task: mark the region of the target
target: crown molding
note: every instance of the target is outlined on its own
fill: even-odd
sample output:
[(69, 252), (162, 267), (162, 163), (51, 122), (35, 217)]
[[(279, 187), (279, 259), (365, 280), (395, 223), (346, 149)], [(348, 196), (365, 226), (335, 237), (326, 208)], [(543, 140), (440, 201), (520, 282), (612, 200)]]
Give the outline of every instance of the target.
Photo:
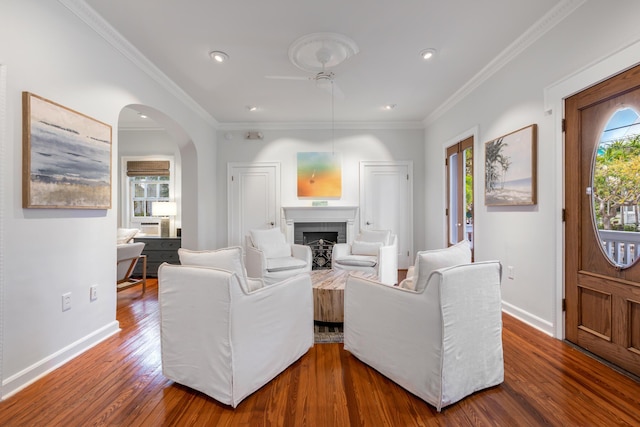
[(218, 122), (204, 109), (180, 87), (149, 60), (119, 33), (93, 9), (83, 0), (59, 0), (57, 1), (67, 8), (117, 50), (121, 53), (135, 65), (183, 103), (187, 107), (213, 127), (218, 127)]
[(472, 92), (545, 34), (556, 26), (568, 16), (585, 3), (588, 0), (563, 0), (535, 23), (482, 69), (457, 91), (442, 104), (425, 118), (423, 121), (425, 127), (432, 123), (439, 118), (465, 98)]
[(271, 130), (328, 130), (332, 129), (345, 130), (376, 130), (395, 129), (399, 130), (416, 129), (424, 129), (424, 124), (419, 121), (387, 122), (383, 121), (367, 122), (364, 121), (360, 122), (353, 121), (351, 122), (335, 122), (332, 126), (332, 122), (241, 122), (219, 123), (218, 130), (227, 131), (245, 131), (248, 129)]

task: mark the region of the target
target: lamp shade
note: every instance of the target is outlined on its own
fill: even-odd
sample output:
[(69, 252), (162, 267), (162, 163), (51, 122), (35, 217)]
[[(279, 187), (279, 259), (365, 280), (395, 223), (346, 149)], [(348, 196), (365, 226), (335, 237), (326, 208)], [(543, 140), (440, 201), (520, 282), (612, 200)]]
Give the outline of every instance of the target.
[(176, 202), (152, 202), (152, 216), (158, 216), (162, 217), (175, 216), (177, 213), (177, 206)]

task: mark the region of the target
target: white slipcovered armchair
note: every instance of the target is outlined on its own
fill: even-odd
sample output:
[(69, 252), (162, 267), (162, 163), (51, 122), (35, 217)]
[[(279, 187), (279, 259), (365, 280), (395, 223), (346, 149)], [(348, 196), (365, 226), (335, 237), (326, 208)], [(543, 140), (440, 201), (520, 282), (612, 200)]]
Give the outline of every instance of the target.
[(368, 273), (375, 274), (380, 282), (389, 285), (393, 285), (397, 283), (398, 273), (398, 259), (397, 236), (388, 230), (363, 230), (354, 240), (352, 244), (340, 243), (334, 245), (332, 253), (332, 269), (364, 271)]
[(201, 392), (225, 404), (235, 407), (245, 398), (267, 383), (307, 352), (313, 346), (314, 338), (312, 289), (309, 275), (299, 275), (269, 286), (263, 286), (262, 279), (247, 279), (242, 260), (242, 248), (235, 247), (212, 251), (189, 251), (181, 248), (179, 252), (181, 265), (162, 264), (159, 269), (159, 298), (161, 321), (161, 349), (163, 373), (165, 377)]
[(436, 407), (437, 411), (479, 390), (501, 384), (504, 378), (501, 305), (501, 264), (497, 261), (471, 263), (469, 245), (460, 244), (444, 250), (419, 252), (416, 258), (414, 281), (392, 287), (362, 278), (349, 276), (345, 289), (344, 348), (358, 358), (412, 393)]
[(250, 230), (250, 234), (246, 236), (246, 269), (249, 277), (262, 278), (268, 285), (298, 274), (311, 271), (312, 267), (312, 255), (310, 247), (305, 245), (287, 243), (284, 234), (277, 228)]

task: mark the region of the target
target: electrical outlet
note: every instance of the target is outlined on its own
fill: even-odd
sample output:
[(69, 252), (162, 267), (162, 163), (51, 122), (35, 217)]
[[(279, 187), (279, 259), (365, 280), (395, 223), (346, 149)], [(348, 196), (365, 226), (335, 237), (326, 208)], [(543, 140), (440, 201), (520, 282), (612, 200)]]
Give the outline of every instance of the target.
[(94, 285), (90, 287), (90, 301), (94, 301), (97, 300), (98, 296), (98, 285)]
[(69, 292), (62, 295), (62, 311), (67, 311), (71, 309), (71, 292)]
[(515, 278), (515, 267), (511, 266), (508, 266), (507, 268), (508, 278), (512, 280), (516, 279)]

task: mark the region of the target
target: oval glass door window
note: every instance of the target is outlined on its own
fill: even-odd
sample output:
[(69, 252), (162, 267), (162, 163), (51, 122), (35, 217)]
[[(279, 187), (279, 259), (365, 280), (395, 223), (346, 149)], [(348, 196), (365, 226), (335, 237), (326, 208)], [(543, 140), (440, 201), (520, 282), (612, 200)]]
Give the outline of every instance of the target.
[(592, 218), (604, 254), (613, 265), (620, 268), (629, 267), (638, 260), (640, 253), (640, 231), (639, 227), (640, 201), (640, 115), (629, 107), (617, 111), (613, 114), (606, 125), (596, 149), (592, 177), (592, 186), (590, 190), (593, 202)]

